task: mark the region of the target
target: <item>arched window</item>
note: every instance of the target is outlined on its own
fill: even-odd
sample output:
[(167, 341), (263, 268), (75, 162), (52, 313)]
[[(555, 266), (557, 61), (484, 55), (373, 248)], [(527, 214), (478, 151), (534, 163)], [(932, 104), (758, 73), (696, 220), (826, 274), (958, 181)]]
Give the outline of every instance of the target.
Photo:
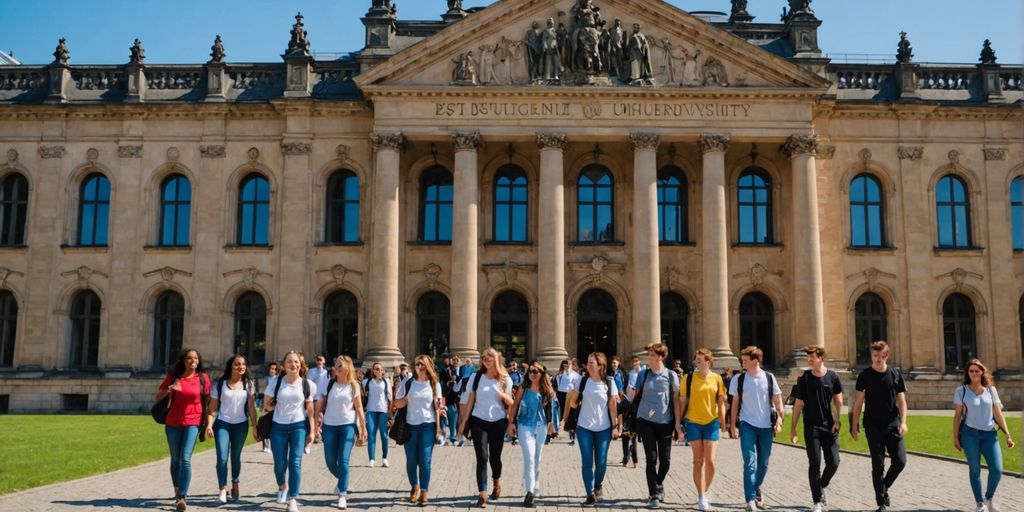
[(506, 291), (497, 297), (492, 304), (491, 317), (491, 346), (505, 356), (506, 360), (513, 359), (520, 361), (526, 360), (529, 343), (529, 304), (520, 294), (512, 291)]
[(740, 347), (756, 346), (762, 350), (764, 354), (763, 365), (770, 366), (775, 364), (774, 343), (774, 308), (770, 299), (762, 293), (755, 292), (745, 295), (742, 299), (739, 307), (740, 323)]
[(339, 355), (346, 355), (354, 359), (358, 357), (358, 301), (350, 291), (340, 290), (329, 295), (324, 303), (323, 324), (323, 352), (329, 362)]
[(1011, 227), (1013, 235), (1013, 248), (1016, 250), (1024, 250), (1024, 177), (1017, 177), (1012, 181), (1010, 194), (1011, 198)]
[(938, 246), (944, 248), (971, 248), (970, 213), (968, 189), (963, 180), (956, 176), (948, 175), (940, 179), (936, 187), (937, 225), (938, 231)]
[(183, 342), (185, 303), (181, 295), (173, 291), (165, 291), (157, 299), (154, 310), (154, 341), (153, 368), (165, 369), (173, 365), (179, 352), (181, 351)]
[(100, 338), (101, 300), (92, 290), (84, 290), (75, 295), (73, 300), (70, 314), (71, 328), (71, 341), (69, 362), (71, 368), (79, 369), (94, 368), (98, 366), (98, 350)]
[(360, 194), (358, 177), (350, 170), (341, 170), (332, 174), (328, 180), (327, 189), (325, 224), (325, 243), (342, 243), (359, 241), (359, 204)]
[(578, 182), (578, 242), (598, 242), (613, 241), (615, 237), (613, 212), (614, 204), (614, 180), (609, 170), (602, 166), (594, 164), (584, 168), (580, 175)]
[(442, 354), (447, 353), (449, 349), (450, 321), (450, 302), (446, 296), (438, 292), (429, 292), (420, 298), (417, 305), (417, 313), (420, 353), (430, 355), (436, 359)]
[(689, 309), (685, 299), (677, 293), (670, 292), (662, 295), (660, 300), (661, 322), (661, 342), (670, 348), (668, 360), (677, 359), (684, 361), (690, 361), (690, 350), (688, 344), (688, 328), (687, 324)]
[(878, 179), (869, 174), (860, 174), (853, 179), (850, 185), (850, 205), (851, 243), (852, 247), (881, 247), (885, 246), (884, 221), (884, 204), (881, 184)]
[(267, 313), (265, 301), (258, 292), (247, 292), (237, 299), (235, 306), (234, 353), (244, 355), (251, 364), (260, 364), (265, 362), (266, 348), (266, 327)]
[(855, 305), (856, 365), (861, 366), (871, 365), (870, 350), (870, 344), (876, 341), (883, 341), (888, 339), (888, 327), (887, 310), (885, 302), (876, 294), (868, 292), (860, 296)]
[(774, 243), (772, 224), (772, 198), (771, 179), (765, 171), (757, 168), (750, 168), (743, 172), (737, 183), (738, 227), (738, 240), (740, 244), (770, 244)]
[(500, 242), (526, 242), (528, 238), (528, 183), (527, 178), (523, 170), (517, 166), (507, 165), (500, 169), (496, 175), (494, 193), (494, 240)]
[(659, 241), (665, 243), (680, 243), (689, 242), (687, 202), (687, 182), (684, 174), (676, 167), (666, 167), (659, 172), (657, 187), (659, 232)]
[(943, 304), (943, 326), (944, 348), (946, 371), (961, 370), (970, 359), (977, 357), (975, 310), (972, 300), (963, 294), (955, 293), (947, 297)]
[(185, 176), (178, 174), (173, 174), (164, 180), (161, 187), (161, 199), (160, 246), (188, 246), (190, 242), (191, 189), (189, 180)]
[(239, 191), (237, 230), (237, 244), (245, 246), (269, 245), (270, 201), (270, 185), (268, 179), (256, 172), (245, 177), (240, 184)]
[(110, 196), (110, 181), (103, 175), (96, 172), (86, 177), (81, 186), (79, 216), (78, 244), (82, 246), (104, 246), (108, 244)]
[(420, 241), (427, 242), (449, 242), (452, 240), (453, 176), (445, 167), (436, 166), (424, 172), (421, 181)]
[(608, 293), (600, 289), (591, 289), (581, 297), (577, 306), (577, 357), (583, 367), (589, 354), (593, 352), (603, 352), (609, 359), (617, 353), (617, 305), (615, 299)]
[(13, 366), (15, 342), (16, 343), (18, 314), (19, 308), (14, 295), (9, 291), (3, 289), (0, 293), (0, 367), (9, 367)]
[(25, 244), (25, 229), (27, 216), (28, 196), (28, 183), (26, 178), (18, 173), (10, 173), (0, 181), (0, 246), (20, 246)]

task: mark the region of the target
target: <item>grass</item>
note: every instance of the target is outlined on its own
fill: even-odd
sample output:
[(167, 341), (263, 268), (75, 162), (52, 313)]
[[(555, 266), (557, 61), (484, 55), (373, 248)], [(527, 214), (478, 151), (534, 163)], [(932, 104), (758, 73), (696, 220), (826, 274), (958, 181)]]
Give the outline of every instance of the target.
[[(908, 451), (934, 454), (965, 461), (963, 453), (955, 451), (952, 441), (952, 417), (916, 416), (911, 414), (908, 419), (908, 432), (905, 440)], [(1000, 433), (1000, 446), (1002, 451), (1004, 470), (1020, 473), (1022, 471), (1021, 450), (1019, 444), (1013, 449), (1007, 449), (1004, 435)], [(854, 441), (849, 435), (845, 416), (839, 441), (841, 449), (868, 454), (866, 438), (862, 428), (858, 441)], [(1020, 417), (1007, 417), (1008, 426), (1015, 442), (1020, 442), (1021, 422)], [(787, 415), (782, 432), (775, 440), (789, 442), (791, 415)], [(803, 446), (803, 427), (798, 425), (797, 432), (799, 444)]]

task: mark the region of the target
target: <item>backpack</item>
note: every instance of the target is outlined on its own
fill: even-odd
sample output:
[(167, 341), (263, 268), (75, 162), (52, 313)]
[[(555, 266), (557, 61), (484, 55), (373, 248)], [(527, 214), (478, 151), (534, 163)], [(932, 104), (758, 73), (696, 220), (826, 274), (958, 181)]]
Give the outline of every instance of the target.
[[(638, 375), (639, 386), (631, 404), (628, 410), (628, 415), (624, 414), (623, 422), (627, 422), (631, 428), (631, 431), (635, 433), (637, 413), (641, 400), (648, 375), (653, 372), (648, 368), (642, 372), (642, 377)], [(675, 408), (670, 401), (669, 407), (670, 423), (674, 427), (676, 425)], [(688, 387), (692, 377), (692, 373), (687, 381)], [(689, 392), (686, 397), (689, 398)]]
[[(328, 383), (325, 391), (323, 395), (324, 403), (324, 407), (323, 409), (325, 413), (326, 411), (330, 393), (334, 385), (337, 381), (333, 378), (331, 378)], [(354, 401), (358, 393), (358, 385), (356, 381), (351, 381), (350, 383), (353, 399)]]
[[(964, 410), (960, 420), (960, 427), (962, 428), (965, 424), (968, 411), (968, 406), (966, 400), (966, 394), (968, 386), (969, 385), (965, 384), (961, 386), (961, 405), (963, 406)], [(985, 387), (985, 392), (991, 396), (991, 387)], [(1001, 427), (997, 425), (997, 429), (1001, 430)], [(995, 400), (993, 400), (993, 404), (995, 405)], [(993, 419), (994, 421), (994, 414)]]
[[(771, 411), (770, 419), (773, 426), (777, 423), (778, 417), (777, 411), (771, 406), (773, 397), (772, 391), (773, 391), (775, 384), (773, 373), (763, 370), (767, 377), (767, 381), (768, 401)], [(735, 420), (738, 422), (739, 411), (741, 410), (743, 402), (743, 389), (746, 372), (744, 371), (738, 377), (737, 395), (738, 399), (737, 413), (737, 417)]]
[(796, 394), (799, 384), (802, 380), (804, 383), (804, 387), (806, 390), (806, 384), (808, 376), (811, 372), (809, 368), (798, 378), (796, 383), (792, 386), (790, 391), (783, 404), (791, 406), (794, 405), (797, 399)]
[[(252, 388), (252, 381), (245, 381), (244, 387), (247, 392), (247, 397), (245, 406), (243, 408), (246, 419), (250, 417), (248, 403), (248, 399), (254, 397), (254, 391)], [(224, 395), (224, 386), (226, 379), (222, 376), (217, 380), (218, 390), (218, 396), (222, 399)]]

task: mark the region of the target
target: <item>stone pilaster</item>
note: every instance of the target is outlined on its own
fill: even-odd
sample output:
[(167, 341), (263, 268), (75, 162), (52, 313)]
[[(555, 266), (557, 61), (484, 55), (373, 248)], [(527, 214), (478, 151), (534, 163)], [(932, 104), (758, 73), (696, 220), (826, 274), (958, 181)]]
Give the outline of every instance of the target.
[(657, 198), (657, 150), (661, 140), (657, 134), (643, 133), (632, 133), (631, 140), (634, 157), (633, 182), (633, 242), (630, 248), (634, 282), (633, 297), (631, 353), (638, 354), (643, 353), (645, 345), (661, 340), (660, 301), (660, 277)]
[[(924, 171), (924, 146), (898, 146), (897, 151), (899, 162), (899, 174), (897, 178), (901, 184), (904, 229), (906, 249), (899, 253), (906, 272), (898, 272), (900, 286), (908, 291), (909, 305), (934, 304), (936, 300), (929, 286), (914, 285), (918, 283), (926, 283), (934, 279), (929, 267), (921, 264), (913, 255), (930, 254), (934, 246), (934, 225), (921, 226), (920, 219), (930, 218), (934, 211), (928, 211), (935, 207), (927, 193), (929, 171)], [(908, 307), (909, 329), (898, 341), (889, 340), (891, 349), (890, 363), (910, 370), (916, 376), (937, 376), (943, 343), (941, 332), (936, 332), (935, 311), (932, 307)], [(930, 343), (916, 343), (904, 345), (901, 340), (935, 340)]]
[[(192, 282), (192, 294), (189, 320), (186, 326), (185, 337), (195, 346), (199, 347), (205, 357), (221, 361), (234, 352), (232, 316), (223, 311), (223, 299), (219, 286), (222, 280), (223, 248), (225, 244), (223, 223), (225, 208), (235, 208), (234, 204), (226, 204), (225, 187), (198, 186), (193, 184), (194, 209), (193, 217), (195, 221), (191, 228), (194, 242), (193, 251), (195, 255)], [(226, 147), (222, 138), (226, 122), (219, 120), (208, 124), (214, 138), (203, 139), (199, 147), (199, 176), (227, 176)], [(267, 352), (267, 360), (271, 361), (275, 354)], [(222, 333), (228, 333), (229, 339), (224, 339)], [(233, 311), (234, 303), (227, 306)]]
[[(308, 270), (311, 265), (309, 222), (311, 215), (311, 163), (312, 143), (307, 140), (286, 138), (280, 144), (283, 161), (278, 202), (280, 227), (272, 230), (271, 239), (276, 250), (272, 252), (278, 261), (276, 280), (278, 303), (274, 313), (277, 317), (277, 336), (269, 339), (268, 355), (277, 354), (282, 355), (293, 346), (301, 347), (308, 354), (318, 354), (321, 350), (322, 338), (318, 336), (311, 340), (306, 323), (310, 319), (308, 299), (311, 295), (311, 274)], [(289, 126), (308, 126), (309, 119), (304, 113), (289, 114), (287, 122)], [(279, 240), (274, 240), (275, 235), (279, 236)]]
[(455, 153), (452, 241), (452, 284), (450, 352), (465, 357), (479, 358), (479, 352), (477, 328), (478, 322), (478, 285), (479, 263), (478, 259), (479, 225), (478, 151), (482, 146), (483, 141), (479, 132), (457, 133), (452, 135)]
[[(94, 280), (99, 287), (105, 286), (102, 313), (107, 316), (100, 324), (106, 326), (105, 336), (101, 334), (99, 346), (98, 362), (99, 368), (121, 370), (135, 366), (144, 360), (149, 361), (152, 348), (151, 338), (147, 338), (143, 344), (136, 336), (139, 323), (145, 321), (141, 315), (127, 315), (123, 318), (117, 318), (122, 313), (140, 311), (135, 294), (112, 292), (134, 289), (139, 271), (139, 251), (140, 230), (145, 228), (138, 220), (143, 217), (141, 212), (140, 193), (143, 169), (154, 168), (157, 155), (151, 154), (144, 161), (144, 147), (138, 139), (123, 139), (119, 142), (117, 157), (109, 163), (117, 169), (112, 186), (107, 255), (109, 279)], [(128, 121), (124, 129), (126, 133), (141, 133), (141, 121)]]
[(710, 346), (715, 358), (715, 366), (719, 368), (740, 366), (730, 344), (729, 311), (729, 286), (728, 265), (729, 243), (727, 224), (725, 165), (724, 157), (730, 138), (726, 135), (705, 134), (700, 137), (699, 143), (703, 154), (702, 185), (702, 214), (703, 218), (700, 245), (702, 249), (703, 330), (705, 343)]
[[(35, 201), (33, 215), (29, 216), (26, 222), (28, 248), (24, 282), (32, 284), (25, 289), (27, 304), (21, 306), (23, 319), (19, 319), (19, 328), (23, 332), (16, 348), (15, 363), (20, 369), (36, 370), (66, 365), (68, 351), (59, 339), (60, 326), (66, 319), (58, 305), (51, 302), (53, 283), (60, 271), (57, 264), (60, 251), (59, 244), (65, 240), (63, 232), (72, 232), (66, 226), (68, 217), (60, 201)], [(38, 167), (32, 192), (37, 198), (57, 198), (61, 189), (61, 176), (66, 175), (64, 162), (65, 150), (63, 145), (38, 148), (39, 159), (24, 163)], [(67, 169), (75, 167), (68, 162)]]
[(367, 350), (363, 358), (366, 363), (381, 362), (387, 369), (404, 360), (398, 344), (399, 308), (399, 262), (400, 240), (399, 216), (400, 204), (400, 155), (404, 142), (403, 134), (397, 133), (375, 133), (370, 136), (375, 152), (372, 223), (370, 243), (370, 270), (376, 284), (369, 291), (369, 335), (367, 339)]
[(540, 133), (535, 138), (540, 151), (540, 171), (538, 213), (541, 220), (538, 227), (538, 338), (536, 356), (549, 370), (556, 371), (560, 361), (568, 357), (565, 342), (566, 327), (565, 322), (565, 220), (564, 151), (566, 143), (566, 134)]

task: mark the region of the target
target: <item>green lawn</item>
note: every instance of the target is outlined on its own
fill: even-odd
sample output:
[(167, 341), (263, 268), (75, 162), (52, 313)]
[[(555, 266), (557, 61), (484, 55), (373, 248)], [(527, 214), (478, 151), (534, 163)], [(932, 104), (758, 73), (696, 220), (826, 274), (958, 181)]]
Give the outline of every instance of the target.
[[(952, 417), (917, 416), (911, 415), (908, 422), (909, 431), (906, 437), (906, 446), (908, 451), (928, 453), (964, 460), (963, 454), (955, 450), (952, 443)], [(1021, 448), (1019, 444), (1012, 450), (1006, 448), (1004, 435), (1000, 434), (1000, 446), (1002, 450), (1005, 471), (1022, 472), (1021, 456)], [(842, 449), (864, 453), (868, 453), (867, 443), (862, 428), (859, 440), (855, 442), (849, 435), (845, 416), (839, 443)], [(1008, 426), (1015, 442), (1020, 442), (1021, 420), (1018, 413), (1010, 413), (1017, 417), (1007, 417)], [(790, 422), (793, 416), (787, 415), (782, 433), (775, 439), (789, 443)], [(803, 427), (798, 425), (797, 432), (800, 444), (803, 445)]]

